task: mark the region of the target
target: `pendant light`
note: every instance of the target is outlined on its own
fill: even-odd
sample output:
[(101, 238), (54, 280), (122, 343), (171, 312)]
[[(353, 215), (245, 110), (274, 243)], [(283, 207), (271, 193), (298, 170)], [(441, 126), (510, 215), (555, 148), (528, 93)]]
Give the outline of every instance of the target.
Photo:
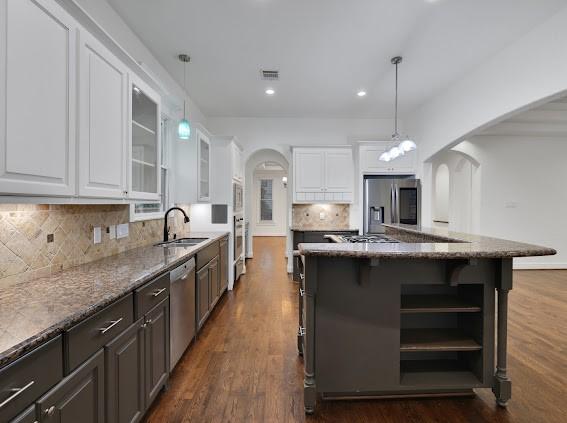
[(407, 152), (415, 150), (417, 147), (414, 141), (410, 139), (407, 136), (401, 137), (398, 131), (398, 66), (402, 61), (402, 56), (396, 56), (391, 59), (391, 63), (395, 65), (395, 124), (394, 133), (392, 136), (392, 146), (380, 155), (379, 160), (382, 161), (388, 162), (398, 157), (403, 155)]
[(190, 56), (185, 54), (180, 54), (178, 57), (181, 62), (183, 62), (184, 70), (184, 96), (183, 115), (183, 119), (179, 122), (178, 129), (178, 137), (181, 139), (186, 140), (190, 138), (191, 133), (191, 129), (190, 124), (186, 117), (186, 66), (190, 61)]

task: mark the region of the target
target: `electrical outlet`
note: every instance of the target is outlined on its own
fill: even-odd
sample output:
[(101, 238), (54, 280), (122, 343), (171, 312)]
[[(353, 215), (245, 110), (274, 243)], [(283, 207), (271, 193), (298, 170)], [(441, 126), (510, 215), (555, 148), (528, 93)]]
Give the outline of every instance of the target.
[(93, 240), (94, 244), (102, 243), (101, 242), (101, 235), (102, 237), (101, 227), (94, 227), (93, 234)]
[(116, 230), (116, 238), (121, 239), (129, 236), (129, 224), (127, 223), (123, 223), (125, 224), (121, 224), (117, 225)]
[(319, 215), (320, 220), (325, 220), (326, 216), (326, 213), (324, 212), (320, 212)]
[(107, 232), (109, 235), (109, 239), (115, 239), (116, 237), (116, 225), (111, 225), (107, 228)]

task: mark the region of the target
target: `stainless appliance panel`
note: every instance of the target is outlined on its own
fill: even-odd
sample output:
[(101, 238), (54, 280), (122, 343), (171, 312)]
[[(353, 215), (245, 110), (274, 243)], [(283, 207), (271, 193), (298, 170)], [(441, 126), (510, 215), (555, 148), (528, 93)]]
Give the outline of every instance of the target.
[(243, 217), (239, 215), (235, 215), (234, 218), (234, 261), (238, 260), (243, 254), (244, 248), (244, 232), (244, 221)]
[(392, 179), (388, 178), (367, 178), (364, 181), (364, 234), (375, 233), (384, 233), (383, 223), (391, 223), (394, 211), (392, 207), (392, 198), (393, 194), (392, 189)]
[(195, 258), (191, 259), (174, 269), (170, 273), (170, 370), (172, 370), (180, 359), (194, 337), (196, 332), (196, 313), (195, 306), (196, 302), (195, 291)]
[(420, 180), (412, 177), (414, 176), (400, 176), (396, 177), (386, 176), (367, 176), (364, 180), (364, 198), (363, 213), (364, 225), (363, 229), (365, 234), (378, 234), (386, 232), (382, 224), (400, 223), (415, 226), (417, 227), (420, 223), (421, 199), (421, 187)]

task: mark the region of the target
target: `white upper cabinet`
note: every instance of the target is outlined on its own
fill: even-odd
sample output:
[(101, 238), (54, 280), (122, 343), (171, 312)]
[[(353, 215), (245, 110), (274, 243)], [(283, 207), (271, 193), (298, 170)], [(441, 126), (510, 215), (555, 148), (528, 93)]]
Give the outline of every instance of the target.
[(198, 201), (209, 201), (211, 196), (211, 151), (210, 140), (204, 133), (197, 129), (196, 133), (197, 137), (198, 153)]
[(161, 155), (161, 135), (160, 124), (161, 116), (159, 95), (135, 75), (131, 73), (129, 77), (129, 113), (130, 119), (129, 170), (129, 191), (127, 196), (131, 199), (156, 201), (160, 200)]
[(411, 174), (415, 173), (416, 151), (410, 152), (389, 162), (380, 161), (379, 158), (382, 153), (389, 147), (390, 143), (388, 142), (377, 142), (376, 144), (370, 145), (362, 145), (360, 148), (360, 156), (361, 172), (366, 173), (393, 173), (400, 174), (404, 173)]
[(0, 0), (0, 95), (0, 194), (38, 195), (45, 196), (71, 196), (76, 194), (75, 174), (76, 118), (76, 50), (77, 28), (74, 20), (53, 1), (35, 0)]
[(128, 81), (128, 69), (91, 35), (83, 30), (80, 34), (79, 61), (80, 88), (79, 165), (79, 192), (80, 196), (111, 198), (124, 198), (127, 190)]
[(231, 143), (232, 155), (232, 161), (233, 179), (238, 180), (236, 181), (242, 182), (244, 178), (243, 172), (242, 153), (239, 147), (235, 143)]
[(321, 202), (334, 203), (352, 203), (354, 189), (353, 185), (354, 173), (352, 150), (344, 147), (336, 148), (307, 148), (294, 148), (293, 153), (294, 183), (294, 202), (299, 203)]

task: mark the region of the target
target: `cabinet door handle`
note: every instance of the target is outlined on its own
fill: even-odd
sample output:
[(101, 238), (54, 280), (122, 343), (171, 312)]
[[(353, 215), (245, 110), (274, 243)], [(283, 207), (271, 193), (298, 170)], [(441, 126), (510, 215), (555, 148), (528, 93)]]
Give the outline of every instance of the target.
[(305, 290), (304, 290), (300, 288), (299, 292), (301, 297), (303, 297), (305, 293)]
[(21, 388), (13, 388), (9, 391), (14, 393), (13, 394), (0, 403), (0, 409), (2, 408), (15, 399), (20, 395), (26, 390), (32, 386), (35, 382), (36, 381), (31, 381)]
[(305, 278), (304, 274), (302, 273), (299, 274), (301, 280), (304, 280)]
[(111, 320), (111, 324), (105, 328), (99, 328), (100, 333), (103, 334), (104, 334), (115, 326), (119, 324), (123, 319), (122, 317), (116, 320), (112, 321)]
[(145, 322), (148, 324), (152, 324), (154, 322), (150, 319), (149, 319)]
[[(167, 288), (163, 287), (165, 288), (162, 288), (152, 293), (153, 297), (157, 297), (162, 293), (165, 291), (166, 291)], [(186, 276), (182, 278), (180, 279), (185, 279)]]
[(305, 336), (306, 332), (306, 329), (304, 327), (300, 326), (299, 329), (299, 335), (301, 336)]
[(55, 410), (55, 406), (53, 406), (49, 407), (49, 408), (45, 410), (45, 414), (49, 417), (50, 417), (54, 414)]

